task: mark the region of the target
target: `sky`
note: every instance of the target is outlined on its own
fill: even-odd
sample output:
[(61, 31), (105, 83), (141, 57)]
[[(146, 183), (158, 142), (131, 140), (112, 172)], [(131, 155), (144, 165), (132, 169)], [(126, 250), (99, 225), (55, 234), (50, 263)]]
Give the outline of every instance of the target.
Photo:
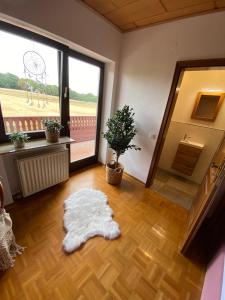
[[(34, 51), (41, 55), (45, 62), (46, 66), (46, 84), (58, 84), (57, 50), (48, 46), (44, 45), (28, 39), (9, 33), (0, 30), (0, 73), (6, 73), (8, 72), (16, 75), (19, 77), (25, 77), (24, 70), (23, 57), (25, 52), (30, 51)], [(98, 67), (92, 65), (79, 60), (73, 58), (69, 58), (69, 84), (71, 89), (80, 93), (91, 93), (98, 96), (98, 90), (100, 71)]]

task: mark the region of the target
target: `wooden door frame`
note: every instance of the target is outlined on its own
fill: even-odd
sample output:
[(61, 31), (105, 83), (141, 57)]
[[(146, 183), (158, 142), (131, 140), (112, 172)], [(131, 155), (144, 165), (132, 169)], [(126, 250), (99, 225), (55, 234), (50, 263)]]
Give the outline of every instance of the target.
[(177, 98), (176, 93), (177, 87), (181, 78), (181, 76), (185, 70), (195, 68), (203, 69), (208, 69), (214, 67), (225, 67), (225, 58), (219, 58), (217, 59), (191, 60), (183, 61), (178, 61), (176, 64), (175, 70), (169, 95), (167, 103), (162, 121), (159, 132), (152, 158), (147, 179), (145, 186), (147, 188), (151, 186), (153, 182), (158, 165), (167, 132), (175, 106)]
[[(193, 226), (187, 239), (183, 239), (185, 240), (180, 244), (181, 253), (185, 255), (188, 251), (191, 244), (195, 238), (199, 230), (203, 225), (203, 223), (206, 219), (206, 217), (213, 213), (213, 212), (218, 204), (223, 201), (225, 194), (225, 177), (222, 177), (220, 182), (219, 183), (215, 183), (215, 185), (210, 193), (209, 197), (206, 204), (204, 206), (204, 210), (201, 210), (199, 216), (198, 214), (198, 219), (199, 219), (195, 226)], [(217, 156), (219, 151), (221, 151), (221, 148), (225, 142), (225, 134), (224, 134), (221, 142), (218, 148), (213, 157), (212, 162), (214, 161)], [(210, 164), (207, 170), (208, 175), (210, 172), (211, 164)]]

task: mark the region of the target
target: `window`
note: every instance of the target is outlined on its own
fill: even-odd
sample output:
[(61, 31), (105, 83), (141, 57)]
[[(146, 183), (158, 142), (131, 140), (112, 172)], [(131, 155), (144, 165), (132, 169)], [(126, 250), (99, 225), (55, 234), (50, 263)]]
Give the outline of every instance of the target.
[(0, 142), (4, 142), (8, 141), (9, 134), (14, 131), (18, 131), (27, 132), (31, 138), (39, 138), (44, 136), (43, 120), (48, 119), (59, 120), (63, 126), (62, 135), (68, 135), (76, 141), (71, 147), (70, 156), (71, 166), (75, 167), (93, 163), (97, 161), (100, 132), (101, 102), (103, 91), (103, 82), (104, 64), (94, 59), (77, 52), (62, 44), (26, 30), (0, 21), (0, 39), (1, 43), (0, 52)]
[(57, 49), (40, 43), (39, 42), (0, 30), (0, 40), (2, 41), (0, 49), (0, 100), (5, 132), (7, 134), (16, 131), (23, 131), (30, 132), (39, 131), (43, 129), (42, 121), (46, 118), (51, 118), (60, 120), (59, 84), (58, 57), (59, 54)]

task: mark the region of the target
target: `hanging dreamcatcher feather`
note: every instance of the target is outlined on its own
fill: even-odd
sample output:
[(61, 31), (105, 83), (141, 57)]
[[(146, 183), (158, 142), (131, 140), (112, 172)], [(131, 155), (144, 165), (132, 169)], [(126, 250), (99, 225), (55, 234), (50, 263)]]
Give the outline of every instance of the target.
[[(27, 103), (32, 106), (34, 105), (34, 99), (36, 99), (38, 108), (45, 108), (48, 103), (46, 93), (45, 94), (46, 86), (46, 66), (45, 62), (43, 58), (40, 54), (35, 51), (26, 51), (23, 56), (24, 72), (26, 80), (27, 96)], [(36, 82), (37, 84), (37, 88), (36, 86), (35, 90), (31, 84), (31, 80)]]

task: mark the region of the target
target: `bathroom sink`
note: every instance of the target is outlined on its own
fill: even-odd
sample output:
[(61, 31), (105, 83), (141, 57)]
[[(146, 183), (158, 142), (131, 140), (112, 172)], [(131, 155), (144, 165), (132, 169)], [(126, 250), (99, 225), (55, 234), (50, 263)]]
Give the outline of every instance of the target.
[(195, 148), (202, 149), (204, 148), (204, 144), (202, 144), (188, 140), (181, 140), (180, 143), (181, 144), (190, 146)]

